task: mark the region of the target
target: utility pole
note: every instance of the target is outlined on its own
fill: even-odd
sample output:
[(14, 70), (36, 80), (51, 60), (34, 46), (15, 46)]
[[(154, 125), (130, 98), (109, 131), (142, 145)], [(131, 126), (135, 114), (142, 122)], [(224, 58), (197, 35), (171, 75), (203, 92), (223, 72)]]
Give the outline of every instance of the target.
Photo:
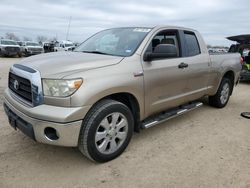
[(69, 22), (67, 31), (66, 40), (67, 41), (68, 41), (68, 37), (71, 23), (71, 19), (72, 17), (70, 15)]

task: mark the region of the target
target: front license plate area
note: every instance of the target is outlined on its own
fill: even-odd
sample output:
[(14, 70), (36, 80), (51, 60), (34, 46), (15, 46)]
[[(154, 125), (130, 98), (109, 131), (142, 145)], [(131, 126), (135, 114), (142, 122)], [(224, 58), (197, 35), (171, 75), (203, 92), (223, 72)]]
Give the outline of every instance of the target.
[(17, 130), (16, 117), (12, 114), (10, 112), (9, 117), (9, 122), (12, 127), (16, 130)]

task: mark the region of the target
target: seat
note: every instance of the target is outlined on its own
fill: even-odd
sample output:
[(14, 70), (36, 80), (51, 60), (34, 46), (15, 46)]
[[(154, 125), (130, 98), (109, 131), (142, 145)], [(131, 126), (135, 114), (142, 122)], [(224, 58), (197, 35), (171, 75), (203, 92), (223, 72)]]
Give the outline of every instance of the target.
[(155, 47), (160, 44), (160, 39), (153, 39), (152, 42), (152, 51), (154, 51)]
[(161, 44), (168, 44), (175, 45), (175, 43), (174, 39), (170, 38), (165, 38), (161, 40)]

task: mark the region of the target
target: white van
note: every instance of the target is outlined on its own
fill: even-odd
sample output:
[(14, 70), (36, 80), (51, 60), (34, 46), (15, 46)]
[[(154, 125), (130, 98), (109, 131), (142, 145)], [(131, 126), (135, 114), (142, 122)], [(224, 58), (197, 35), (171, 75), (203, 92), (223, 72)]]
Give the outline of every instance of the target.
[(69, 41), (59, 41), (61, 42), (56, 42), (54, 49), (54, 51), (70, 51), (74, 50), (75, 46), (74, 46), (73, 42)]

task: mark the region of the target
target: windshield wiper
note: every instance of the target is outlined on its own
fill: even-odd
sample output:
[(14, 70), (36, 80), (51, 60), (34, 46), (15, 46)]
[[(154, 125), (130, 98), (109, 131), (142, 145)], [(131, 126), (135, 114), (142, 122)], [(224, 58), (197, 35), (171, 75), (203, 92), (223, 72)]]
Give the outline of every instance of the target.
[(91, 53), (100, 54), (107, 55), (111, 55), (113, 54), (104, 53), (106, 52), (96, 51), (82, 51), (82, 52), (87, 53)]

